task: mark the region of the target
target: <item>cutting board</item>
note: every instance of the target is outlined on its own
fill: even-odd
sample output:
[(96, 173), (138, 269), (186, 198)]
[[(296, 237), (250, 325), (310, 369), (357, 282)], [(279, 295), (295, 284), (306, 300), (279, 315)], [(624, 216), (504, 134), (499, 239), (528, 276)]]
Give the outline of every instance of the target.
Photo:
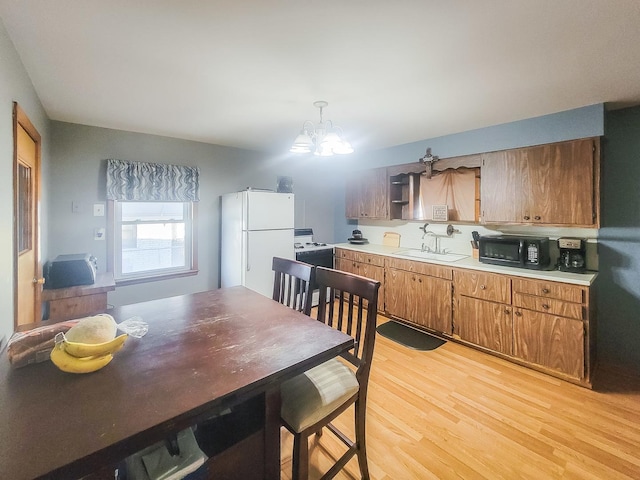
[(382, 244), (385, 246), (399, 247), (400, 245), (400, 234), (393, 232), (385, 232), (383, 235), (383, 240)]

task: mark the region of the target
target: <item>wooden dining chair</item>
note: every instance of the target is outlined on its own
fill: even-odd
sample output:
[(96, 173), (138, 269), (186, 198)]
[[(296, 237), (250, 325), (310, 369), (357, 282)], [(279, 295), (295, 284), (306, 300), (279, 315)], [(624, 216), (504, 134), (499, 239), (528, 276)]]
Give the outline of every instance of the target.
[(273, 294), (272, 298), (276, 301), (310, 316), (312, 305), (312, 294), (314, 274), (314, 266), (298, 261), (278, 257), (274, 257), (272, 263), (272, 270), (275, 272)]
[[(367, 389), (374, 348), (377, 311), (377, 299), (380, 282), (353, 274), (317, 266), (315, 274), (315, 284), (320, 290), (317, 320), (354, 337), (354, 348), (342, 355), (343, 360), (336, 357), (282, 384), (281, 392), (281, 416), (284, 426), (294, 435), (293, 458), (293, 480), (307, 480), (309, 464), (308, 439), (313, 433), (321, 435), (323, 426), (334, 434), (349, 448), (322, 478), (326, 479), (333, 478), (353, 456), (357, 456), (362, 479), (369, 479), (366, 451), (365, 424)], [(355, 405), (355, 441), (350, 439), (330, 423), (354, 403)]]

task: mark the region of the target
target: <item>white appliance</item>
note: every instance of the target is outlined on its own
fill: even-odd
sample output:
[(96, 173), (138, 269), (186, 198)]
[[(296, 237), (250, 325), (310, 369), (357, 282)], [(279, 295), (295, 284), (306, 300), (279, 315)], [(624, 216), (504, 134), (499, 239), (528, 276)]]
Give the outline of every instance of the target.
[[(330, 268), (334, 268), (334, 245), (313, 241), (313, 230), (310, 228), (303, 228), (301, 229), (295, 229), (294, 246), (295, 250), (296, 260), (316, 266), (321, 266)], [(312, 306), (317, 306), (319, 299), (319, 291), (315, 289), (312, 295)]]
[(272, 296), (274, 275), (272, 269), (272, 260), (274, 256), (291, 259), (295, 259), (294, 246), (294, 195), (290, 193), (279, 193), (249, 189), (244, 191), (222, 195), (221, 207), (221, 287), (243, 285), (268, 297)]

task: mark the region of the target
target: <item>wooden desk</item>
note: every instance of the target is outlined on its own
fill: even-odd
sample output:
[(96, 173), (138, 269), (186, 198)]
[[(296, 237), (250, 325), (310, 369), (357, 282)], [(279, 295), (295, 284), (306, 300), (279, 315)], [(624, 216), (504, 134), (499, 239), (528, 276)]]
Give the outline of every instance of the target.
[(110, 312), (118, 322), (137, 314), (149, 323), (149, 333), (141, 339), (130, 338), (108, 367), (91, 374), (77, 375), (62, 373), (50, 361), (11, 371), (6, 354), (0, 360), (0, 408), (3, 420), (0, 424), (0, 478), (14, 480), (40, 478), (75, 479), (118, 461), (174, 432), (194, 424), (225, 407), (258, 395), (266, 395), (268, 402), (265, 423), (265, 478), (280, 478), (279, 409), (279, 385), (284, 381), (349, 349), (353, 343), (351, 338), (295, 311), (243, 287), (223, 289), (141, 303), (114, 309)]
[(43, 289), (42, 296), (42, 300), (48, 302), (49, 308), (48, 320), (54, 322), (78, 318), (104, 312), (107, 308), (107, 292), (115, 290), (115, 284), (113, 273), (99, 273), (94, 284), (55, 289)]

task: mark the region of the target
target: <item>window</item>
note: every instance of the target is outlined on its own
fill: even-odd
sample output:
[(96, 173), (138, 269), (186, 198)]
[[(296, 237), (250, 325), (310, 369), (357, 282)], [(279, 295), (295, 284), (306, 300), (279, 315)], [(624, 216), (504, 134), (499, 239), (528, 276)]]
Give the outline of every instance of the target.
[(190, 202), (137, 202), (115, 201), (113, 205), (114, 209), (114, 255), (114, 275), (119, 284), (129, 280), (133, 281), (191, 273), (196, 269), (194, 250), (194, 205)]
[(196, 206), (199, 199), (199, 168), (193, 167), (110, 159), (107, 162), (106, 186), (109, 211), (108, 271), (113, 271), (117, 284), (123, 284), (197, 273), (196, 222)]

